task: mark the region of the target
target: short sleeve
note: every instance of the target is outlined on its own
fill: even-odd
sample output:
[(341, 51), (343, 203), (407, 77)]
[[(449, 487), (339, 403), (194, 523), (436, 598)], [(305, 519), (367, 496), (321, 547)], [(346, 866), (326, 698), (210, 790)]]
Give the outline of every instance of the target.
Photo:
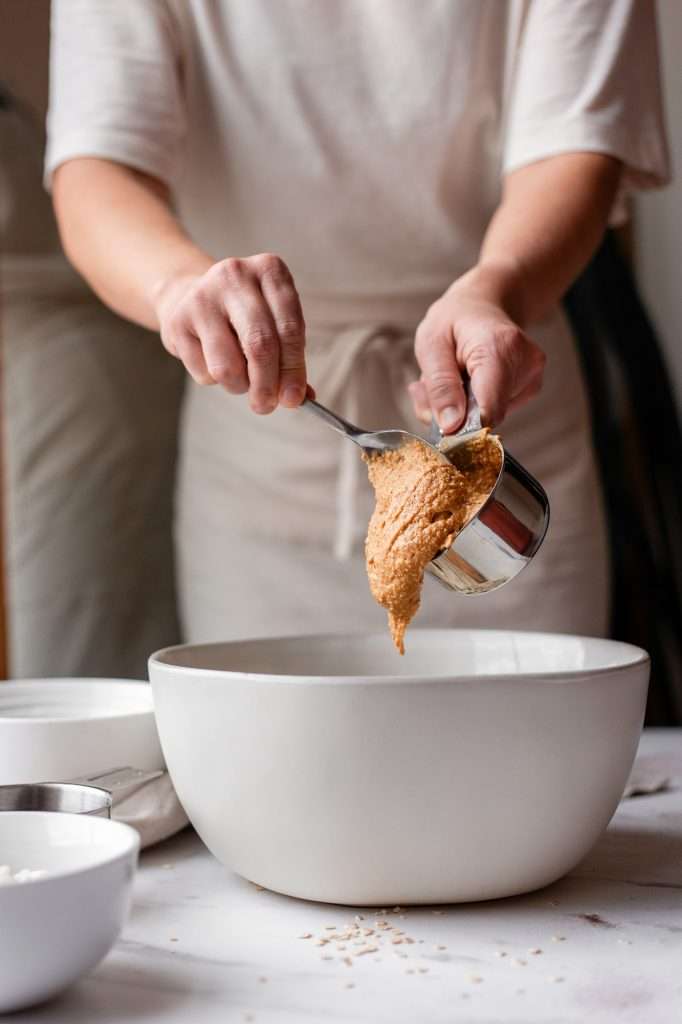
[(52, 0), (49, 110), (45, 178), (48, 188), (55, 168), (71, 158), (86, 156), (106, 158), (146, 172), (171, 185), (176, 173), (184, 126), (178, 29), (166, 0)]
[(661, 96), (655, 7), (653, 0), (526, 0), (517, 43), (505, 134), (503, 171), (509, 171), (534, 161), (570, 151), (590, 151), (613, 155), (624, 163), (623, 189), (661, 186), (669, 182), (670, 172)]

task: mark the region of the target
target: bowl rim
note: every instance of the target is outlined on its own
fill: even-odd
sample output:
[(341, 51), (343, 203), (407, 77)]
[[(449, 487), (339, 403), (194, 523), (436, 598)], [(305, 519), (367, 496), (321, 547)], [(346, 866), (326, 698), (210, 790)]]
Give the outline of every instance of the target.
[(172, 664), (163, 660), (166, 656), (192, 647), (199, 648), (223, 647), (246, 643), (318, 640), (332, 640), (339, 641), (387, 636), (385, 632), (379, 630), (363, 632), (321, 633), (282, 636), (243, 638), (229, 641), (173, 645), (160, 649), (149, 656), (148, 665), (152, 687), (151, 672), (152, 667), (161, 669), (164, 673), (183, 674), (190, 672), (213, 679), (246, 679), (256, 682), (276, 682), (280, 685), (338, 684), (351, 685), (391, 685), (443, 683), (458, 684), (472, 682), (479, 684), (497, 682), (501, 679), (522, 678), (526, 681), (546, 681), (579, 683), (606, 676), (650, 663), (650, 656), (644, 649), (624, 641), (574, 634), (551, 633), (546, 631), (488, 629), (418, 628), (411, 633), (444, 635), (449, 634), (503, 635), (507, 636), (595, 641), (615, 645), (631, 653), (631, 658), (621, 664), (582, 670), (499, 672), (485, 674), (397, 675), (390, 674), (359, 676), (300, 674), (296, 675), (203, 668)]
[(75, 676), (63, 677), (33, 677), (22, 679), (9, 679), (0, 683), (0, 729), (9, 728), (25, 727), (32, 724), (41, 725), (49, 724), (54, 727), (97, 722), (124, 722), (144, 716), (154, 716), (153, 697), (148, 708), (118, 712), (111, 710), (95, 716), (82, 714), (77, 714), (60, 716), (2, 715), (2, 698), (8, 691), (4, 688), (25, 687), (29, 688), (36, 684), (46, 684), (50, 686), (64, 684), (74, 684), (80, 686), (122, 686), (129, 690), (135, 687), (149, 687), (149, 680), (108, 677), (79, 677)]
[(136, 829), (126, 823), (108, 818), (94, 817), (76, 813), (56, 811), (0, 811), (0, 822), (9, 818), (44, 817), (64, 819), (85, 819), (90, 823), (96, 822), (95, 829), (113, 829), (128, 837), (128, 843), (125, 849), (87, 866), (52, 870), (47, 869), (47, 874), (43, 877), (25, 882), (0, 886), (0, 904), (6, 893), (17, 892), (27, 886), (31, 887), (45, 885), (60, 879), (88, 875), (105, 867), (139, 854), (141, 843), (140, 835)]

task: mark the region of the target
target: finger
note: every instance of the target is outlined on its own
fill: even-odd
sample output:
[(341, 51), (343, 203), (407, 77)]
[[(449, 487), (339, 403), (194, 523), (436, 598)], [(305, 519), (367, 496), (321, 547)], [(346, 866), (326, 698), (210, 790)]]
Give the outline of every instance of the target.
[(486, 327), (477, 343), (463, 347), (465, 365), (471, 379), (472, 389), (480, 407), (482, 423), (490, 426), (499, 425), (511, 407), (512, 401), (525, 390), (541, 383), (545, 355), (514, 324), (503, 324), (492, 328)]
[(525, 404), (537, 395), (541, 389), (542, 385), (544, 369), (544, 356), (535, 369), (531, 374), (526, 384), (513, 397), (509, 404), (507, 412), (511, 412)]
[(246, 361), (238, 340), (230, 325), (225, 312), (218, 305), (200, 301), (195, 304), (194, 317), (195, 330), (200, 339), (205, 362), (209, 373), (214, 381), (222, 386), (231, 394), (242, 394), (248, 392), (249, 384)]
[(255, 278), (244, 276), (239, 287), (228, 292), (226, 307), (232, 327), (237, 336), (246, 360), (249, 383), (249, 404), (254, 412), (264, 414), (272, 412), (277, 407), (279, 388), (279, 340), (272, 315)]
[(424, 382), (420, 380), (409, 384), (408, 389), (417, 418), (425, 424), (430, 425), (432, 418), (432, 413), (428, 397), (428, 393)]
[(210, 385), (215, 383), (206, 365), (199, 339), (188, 331), (177, 332), (175, 343), (178, 354), (186, 369), (195, 382), (202, 385)]
[(471, 382), (471, 388), (480, 410), (481, 423), (485, 426), (496, 426), (502, 422), (509, 406), (511, 390), (509, 369), (504, 359), (492, 344), (481, 347), (467, 364), (467, 369)]
[(541, 386), (540, 383), (533, 383), (525, 388), (510, 401), (507, 410), (507, 415), (524, 405), (534, 397), (536, 396), (539, 391)]
[(256, 265), (260, 274), (261, 291), (270, 308), (277, 332), (280, 346), (279, 354), (280, 360), (279, 400), (283, 405), (291, 408), (300, 405), (306, 394), (305, 341), (305, 325), (299, 297), (289, 270), (279, 257), (269, 254), (256, 257)]
[(418, 362), (422, 372), (422, 380), (427, 392), (428, 400), (442, 432), (446, 434), (453, 433), (463, 422), (466, 409), (466, 401), (460, 371), (456, 360), (454, 343), (451, 333), (440, 330), (432, 333), (425, 320), (417, 332), (415, 350)]

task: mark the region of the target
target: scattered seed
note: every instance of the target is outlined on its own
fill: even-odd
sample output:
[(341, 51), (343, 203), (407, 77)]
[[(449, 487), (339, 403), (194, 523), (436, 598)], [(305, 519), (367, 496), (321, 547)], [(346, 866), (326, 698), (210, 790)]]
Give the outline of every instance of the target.
[(347, 948), (345, 944), (340, 944), (336, 946), (337, 951), (345, 951), (346, 949)]
[(334, 925), (328, 925), (323, 927), (325, 927), (325, 930), (329, 930), (334, 931), (336, 930), (336, 926)]
[(354, 920), (357, 922), (363, 921), (364, 920), (364, 916), (361, 914), (356, 914)]
[(442, 944), (438, 944), (433, 947), (435, 951), (443, 951), (447, 949), (447, 946)]
[(313, 938), (312, 933), (306, 932), (298, 936), (298, 938), (303, 939), (308, 939)]
[(391, 943), (394, 945), (398, 945), (403, 943), (403, 939), (399, 937), (396, 937), (391, 939)]
[(555, 983), (562, 983), (565, 979), (561, 976), (554, 976), (549, 978), (550, 982)]
[(528, 954), (533, 955), (538, 955), (543, 953), (542, 949), (538, 948), (532, 948), (527, 950)]
[(177, 942), (180, 940), (176, 937), (170, 937), (170, 942)]
[(327, 961), (331, 961), (335, 958), (331, 955), (327, 954), (321, 956), (321, 959)]
[(557, 935), (553, 935), (552, 937), (552, 941), (556, 943), (566, 941), (565, 936)]
[(632, 945), (632, 940), (620, 938), (617, 941), (619, 944)]
[(428, 967), (418, 967), (418, 972), (422, 974), (427, 973), (428, 973), (429, 969)]
[(526, 966), (528, 962), (522, 959), (513, 959), (513, 960), (509, 962), (514, 966)]
[(503, 950), (495, 950), (494, 955), (499, 958), (503, 958), (508, 956), (507, 952)]
[(343, 958), (343, 963), (345, 964), (349, 967), (351, 967), (353, 962), (350, 956), (347, 956)]
[(355, 987), (355, 983), (353, 982), (348, 982), (345, 984), (345, 988), (348, 989), (352, 989)]
[(479, 983), (483, 982), (483, 978), (481, 976), (477, 975), (471, 975), (469, 980), (473, 983)]

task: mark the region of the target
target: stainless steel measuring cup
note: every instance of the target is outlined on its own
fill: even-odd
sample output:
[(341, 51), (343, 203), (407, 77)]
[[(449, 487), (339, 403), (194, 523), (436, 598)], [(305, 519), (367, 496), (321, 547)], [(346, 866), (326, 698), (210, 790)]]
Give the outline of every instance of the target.
[[(467, 595), (483, 594), (497, 589), (515, 577), (532, 559), (542, 544), (549, 525), (550, 507), (546, 493), (537, 480), (505, 450), (501, 440), (496, 436), (502, 458), (500, 472), (489, 497), (474, 518), (457, 534), (449, 548), (442, 551), (427, 565), (426, 569), (448, 588)], [(457, 434), (443, 437), (435, 426), (432, 431), (436, 445), (456, 466), (459, 453), (470, 438), (481, 430), (480, 412), (471, 391), (467, 385), (468, 410), (465, 424)]]
[(129, 796), (138, 789), (161, 776), (162, 771), (144, 771), (134, 768), (127, 767), (114, 769), (68, 781), (4, 785), (0, 786), (0, 811), (51, 811), (72, 813), (111, 818), (111, 807), (117, 799)]
[[(511, 580), (530, 562), (542, 543), (549, 525), (549, 502), (543, 487), (505, 449), (499, 437), (494, 436), (501, 454), (501, 466), (497, 481), (490, 495), (477, 514), (457, 535), (450, 546), (435, 557), (427, 566), (427, 570), (449, 588), (465, 595), (474, 595), (493, 591)], [(397, 449), (410, 440), (425, 440), (404, 430), (390, 430), (367, 432), (343, 419), (311, 398), (301, 406), (314, 414), (328, 425), (366, 451)], [(466, 389), (468, 402), (466, 422), (456, 434), (443, 436), (434, 424), (428, 443), (455, 465), (467, 442), (482, 429), (478, 406), (467, 381)]]

